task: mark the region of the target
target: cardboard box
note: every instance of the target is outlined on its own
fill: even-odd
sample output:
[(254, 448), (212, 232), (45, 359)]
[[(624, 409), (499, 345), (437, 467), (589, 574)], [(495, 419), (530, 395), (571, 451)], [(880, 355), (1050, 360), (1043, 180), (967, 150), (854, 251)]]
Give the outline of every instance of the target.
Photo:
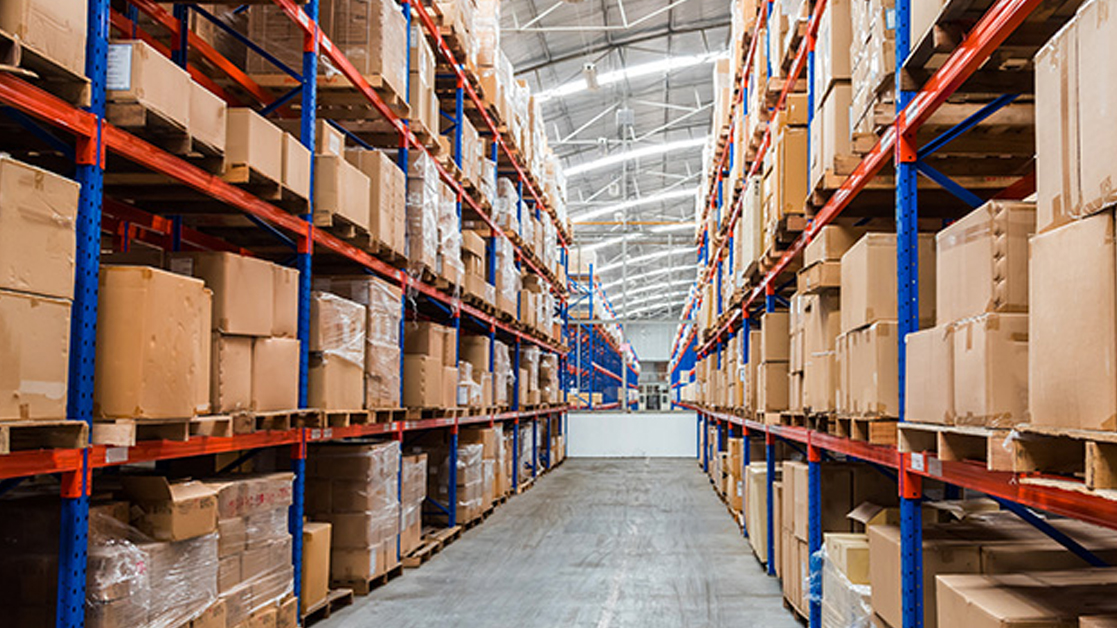
[(246, 336), (229, 336), (214, 332), (212, 344), (210, 379), (210, 404), (213, 412), (224, 413), (248, 410), (251, 406), (253, 361), (253, 338)]
[(842, 82), (833, 85), (810, 124), (811, 149), (810, 154), (810, 180), (813, 185), (820, 183), (822, 178), (828, 173), (833, 175), (839, 172), (838, 160), (853, 161), (850, 133), (850, 106), (853, 92), (849, 83)]
[(226, 102), (202, 85), (191, 80), (190, 85), (189, 124), (189, 133), (192, 138), (204, 144), (219, 154), (223, 154), (226, 143), (227, 107)]
[(368, 177), (359, 169), (351, 164), (342, 157), (331, 155), (315, 155), (314, 220), (316, 226), (356, 226), (360, 232), (369, 232), (371, 185)]
[[(830, 87), (839, 81), (847, 81), (851, 78), (852, 66), (852, 24), (850, 16), (850, 0), (836, 0), (821, 16), (814, 50), (815, 54), (814, 91), (816, 108), (822, 108), (822, 101), (828, 94)], [(843, 128), (847, 134), (849, 129), (848, 124)]]
[[(1026, 573), (995, 576), (979, 575), (944, 575), (937, 579), (937, 614), (941, 626), (964, 626), (968, 628), (1003, 628), (1007, 627), (1054, 628), (1095, 625), (1086, 620), (1079, 624), (1079, 617), (1085, 613), (1104, 614), (1117, 612), (1117, 598), (1113, 594), (1117, 579), (1117, 570), (1109, 569)], [(931, 628), (936, 624), (923, 624)]]
[(308, 407), (332, 410), (347, 410), (362, 409), (364, 402), (364, 369), (362, 364), (357, 364), (336, 355), (313, 354), (310, 359), (308, 377)]
[(311, 185), (311, 166), (312, 154), (295, 135), (284, 133), (283, 138), (282, 161), (282, 182), (284, 186), (298, 196), (305, 199), (310, 197)]
[(790, 356), (789, 335), (789, 313), (785, 311), (765, 312), (761, 317), (761, 358), (762, 362), (788, 361)]
[(1037, 226), (1038, 232), (1043, 232), (1066, 223), (1078, 217), (1081, 195), (1079, 165), (1079, 121), (1078, 30), (1076, 20), (1059, 31), (1035, 56), (1035, 103)]
[(209, 352), (203, 347), (212, 341), (206, 316), (212, 296), (202, 281), (153, 268), (136, 266), (102, 266), (99, 281), (99, 315), (94, 386), (94, 416), (113, 418), (188, 418), (195, 414), (200, 387), (199, 378), (208, 379), (210, 368), (209, 363), (200, 363)]
[(306, 522), (303, 526), (303, 547), (301, 591), (304, 608), (309, 608), (326, 598), (329, 589), (331, 534), (331, 524), (322, 522)]
[(327, 155), (339, 157), (344, 157), (346, 153), (346, 146), (345, 135), (332, 124), (328, 121), (320, 118), (315, 126), (316, 130), (315, 137), (315, 149), (314, 153), (317, 155)]
[(1035, 203), (991, 201), (936, 234), (936, 315), (940, 323), (950, 323), (989, 312), (1028, 312), (1028, 240), (1035, 231)]
[(1074, 221), (1036, 236), (1031, 241), (1029, 292), (1028, 364), (1029, 410), (1032, 423), (1045, 426), (1112, 431), (1117, 428), (1117, 375), (1109, 365), (1117, 364), (1117, 249), (1114, 238), (1114, 218), (1109, 212)]
[(188, 73), (154, 48), (142, 40), (128, 40), (110, 44), (107, 59), (106, 97), (107, 101), (106, 116), (121, 126), (142, 128), (146, 126), (145, 111), (153, 112), (165, 121), (178, 126), (184, 134), (190, 127), (190, 119), (192, 82)]
[(953, 387), (955, 424), (997, 427), (1011, 427), (1028, 421), (1028, 314), (990, 314), (955, 323), (953, 337)]
[(369, 216), (369, 233), (374, 239), (400, 255), (405, 252), (406, 232), (406, 176), (396, 163), (382, 151), (372, 151), (353, 149), (345, 151), (345, 158), (368, 177), (370, 185)]
[(4, 366), (3, 374), (0, 378), (0, 419), (63, 419), (67, 417), (66, 407), (69, 360), (70, 306), (69, 301), (0, 290), (0, 361)]
[(404, 407), (436, 408), (444, 406), (444, 389), (442, 380), (444, 369), (440, 358), (427, 355), (405, 354), (403, 371), (404, 375), (403, 403)]
[(300, 343), (298, 339), (278, 338), (255, 338), (253, 344), (252, 397), (251, 408), (257, 412), (288, 410), (298, 408), (298, 394)]
[(85, 76), (85, 56), (86, 34), (88, 30), (87, 17), (88, 3), (84, 0), (11, 0), (0, 6), (0, 28), (18, 39), (19, 45), (35, 51), (78, 76)]
[[(867, 233), (842, 256), (841, 280), (842, 300), (841, 306), (842, 332), (848, 332), (879, 320), (897, 320), (896, 237), (894, 233)], [(919, 236), (918, 246), (920, 326), (931, 326), (935, 321), (935, 270), (933, 244), (933, 236), (925, 234)]]
[(273, 263), (273, 308), (271, 336), (293, 338), (297, 336), (298, 326), (298, 302), (300, 274), (298, 270)]
[(276, 183), (283, 182), (283, 150), (284, 138), (283, 131), (250, 108), (228, 108), (227, 115), (225, 164), (226, 168), (225, 178), (231, 181), (247, 181), (249, 169)]
[(867, 229), (863, 227), (851, 227), (840, 225), (827, 225), (822, 227), (806, 246), (804, 252), (804, 267), (810, 266), (823, 261), (841, 261), (842, 256), (859, 240), (867, 233)]
[(955, 374), (954, 365), (955, 339), (953, 325), (940, 325), (935, 327), (908, 334), (905, 338), (907, 371), (914, 375), (905, 378), (905, 420), (949, 425), (954, 423), (955, 415), (954, 400)]
[[(171, 270), (177, 273), (203, 279), (207, 288), (213, 291), (213, 329), (228, 334), (255, 336), (269, 336), (274, 328), (275, 292), (274, 265), (266, 260), (222, 252), (173, 253), (169, 263)], [(284, 298), (291, 298), (288, 292)]]
[[(839, 411), (866, 416), (897, 417), (899, 412), (898, 401), (898, 325), (893, 321), (879, 321), (869, 326), (844, 335), (846, 343), (845, 362), (839, 364), (839, 369), (846, 369), (848, 374), (847, 401), (846, 407), (839, 407)], [(843, 354), (839, 344), (839, 360)]]
[(299, 624), (299, 600), (294, 597), (289, 597), (280, 603), (277, 609), (275, 624), (276, 628), (298, 628)]
[(1092, 0), (1081, 7), (1075, 20), (1077, 30), (1078, 50), (1076, 71), (1079, 77), (1077, 83), (1079, 153), (1069, 157), (1071, 165), (1078, 165), (1082, 209), (1076, 214), (1086, 216), (1117, 203), (1117, 190), (1113, 186), (1116, 164), (1106, 156), (1112, 155), (1112, 148), (1117, 141), (1117, 129), (1107, 122), (1117, 115), (1117, 79), (1109, 74), (1096, 72), (1096, 59), (1117, 57), (1117, 22), (1114, 18), (1115, 7), (1112, 0)]
[[(0, 288), (68, 299), (73, 297), (75, 245), (75, 224), (80, 187), (76, 182), (5, 156), (0, 156)], [(0, 8), (1, 16), (6, 8)]]
[(444, 364), (444, 359), (447, 334), (452, 332), (447, 327), (433, 323), (425, 322), (409, 322), (405, 324), (404, 335), (404, 354), (428, 356), (434, 358), (440, 363)]
[(131, 524), (152, 538), (159, 541), (180, 541), (211, 533), (217, 529), (217, 493), (213, 488), (201, 482), (191, 481), (172, 483), (163, 476), (124, 476), (122, 480), (123, 488), (134, 505)]
[(227, 628), (227, 619), (226, 606), (224, 600), (219, 599), (215, 601), (199, 616), (190, 621), (189, 628)]

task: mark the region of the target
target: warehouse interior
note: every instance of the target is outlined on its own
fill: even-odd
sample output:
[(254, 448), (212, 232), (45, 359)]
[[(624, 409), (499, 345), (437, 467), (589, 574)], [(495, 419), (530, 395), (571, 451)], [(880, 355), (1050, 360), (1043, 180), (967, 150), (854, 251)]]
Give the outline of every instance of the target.
[(1117, 253), (1113, 146), (1117, 145), (1117, 0), (243, 0), (227, 3), (136, 0), (0, 0), (0, 604), (6, 624), (23, 628), (354, 628), (366, 626), (763, 626), (767, 628), (1117, 628)]

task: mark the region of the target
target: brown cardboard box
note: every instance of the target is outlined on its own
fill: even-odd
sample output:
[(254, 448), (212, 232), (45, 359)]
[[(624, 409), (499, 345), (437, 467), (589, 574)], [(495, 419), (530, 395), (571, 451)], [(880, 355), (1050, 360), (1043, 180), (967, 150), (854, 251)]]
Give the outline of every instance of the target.
[(1080, 616), (1078, 627), (1081, 628), (1117, 628), (1117, 615), (1110, 615), (1102, 616)]
[(317, 226), (333, 226), (352, 225), (364, 232), (369, 232), (371, 185), (368, 177), (359, 169), (342, 157), (331, 155), (316, 155), (314, 175), (315, 179), (314, 192), (314, 221)]
[(405, 324), (404, 335), (404, 354), (429, 356), (437, 360), (440, 364), (444, 364), (444, 359), (446, 343), (446, 335), (452, 332), (447, 327), (429, 322), (409, 322)]
[(905, 339), (906, 347), (907, 372), (919, 375), (905, 378), (905, 419), (910, 421), (936, 423), (949, 425), (954, 423), (954, 390), (955, 382), (954, 359), (954, 325), (940, 325), (935, 327), (908, 334)]
[(341, 549), (335, 548), (330, 550), (330, 573), (331, 581), (351, 581), (372, 578), (385, 572), (380, 544), (361, 549)]
[(894, 417), (898, 416), (898, 325), (891, 321), (880, 321), (858, 330), (844, 335), (847, 345), (846, 362), (838, 367), (848, 369), (847, 406), (838, 410), (858, 415)]
[(788, 362), (768, 362), (758, 365), (758, 378), (757, 387), (758, 391), (757, 406), (758, 411), (765, 412), (776, 412), (788, 409), (789, 394), (788, 367)]
[(326, 0), (320, 8), (320, 23), (324, 31), (330, 34), (331, 39), (362, 75), (376, 75), (402, 99), (407, 96), (407, 60), (408, 52), (406, 20), (395, 4), (385, 0), (370, 2), (352, 2), (348, 0)]
[(1117, 430), (1117, 376), (1108, 365), (1117, 364), (1117, 260), (1113, 216), (1108, 212), (1078, 220), (1035, 236), (1031, 242), (1029, 293), (1029, 410), (1032, 423), (1046, 426), (1102, 430)]
[[(850, 0), (838, 0), (832, 5), (828, 5), (829, 10), (823, 12), (820, 21), (814, 50), (815, 54), (814, 91), (816, 109), (821, 109), (823, 99), (827, 96), (828, 90), (836, 81), (848, 81), (851, 76), (852, 23), (850, 17)], [(848, 121), (845, 130), (848, 135)]]
[(1077, 217), (1081, 199), (1079, 160), (1079, 118), (1078, 33), (1077, 22), (1061, 29), (1035, 56), (1035, 103), (1037, 222), (1038, 232), (1043, 232), (1061, 225)]
[[(897, 320), (896, 237), (894, 233), (867, 233), (842, 256), (841, 281), (842, 298), (841, 307), (842, 331), (848, 332), (879, 320)], [(920, 327), (929, 326), (935, 323), (935, 268), (933, 235), (921, 234), (918, 240)]]
[(989, 312), (1026, 312), (1028, 307), (1028, 240), (1035, 231), (1035, 203), (991, 201), (936, 234), (936, 314), (939, 322), (950, 323)]
[(1114, 16), (1117, 9), (1111, 0), (1097, 0), (1084, 4), (1075, 20), (1077, 24), (1078, 54), (1076, 71), (1079, 76), (1077, 83), (1079, 152), (1070, 163), (1078, 165), (1082, 208), (1078, 215), (1089, 215), (1117, 202), (1117, 191), (1114, 187), (1115, 164), (1108, 156), (1117, 140), (1117, 129), (1107, 122), (1117, 115), (1117, 81), (1112, 75), (1096, 73), (1096, 60), (1114, 58), (1117, 54), (1117, 20)]
[(406, 214), (405, 210), (406, 192), (406, 177), (394, 161), (382, 151), (372, 151), (352, 149), (346, 151), (345, 155), (347, 160), (363, 172), (369, 179), (370, 184), (369, 217), (369, 232), (372, 237), (400, 255), (404, 253), (406, 234)]
[(332, 410), (352, 410), (362, 408), (364, 403), (364, 370), (363, 365), (352, 362), (337, 355), (327, 355), (315, 354), (310, 357), (308, 376), (308, 407)]
[(87, 17), (88, 3), (83, 0), (15, 0), (4, 2), (0, 9), (0, 28), (18, 39), (19, 45), (35, 51), (52, 61), (64, 67), (77, 76), (85, 76), (85, 54), (86, 34), (88, 30)]
[(185, 131), (190, 127), (191, 92), (191, 80), (189, 74), (143, 40), (130, 40), (110, 44), (107, 61), (106, 100), (106, 116), (122, 125), (143, 127), (145, 123), (144, 111), (151, 111)]
[(0, 419), (66, 419), (70, 319), (70, 305), (69, 301), (0, 290), (0, 364), (4, 365), (0, 380)]
[(1028, 421), (1028, 314), (990, 314), (955, 323), (953, 337), (953, 387), (955, 424), (1009, 427)]
[[(75, 182), (6, 156), (0, 156), (0, 288), (68, 299), (73, 297), (75, 245), (74, 223), (77, 216), (77, 205), (80, 186)], [(1, 15), (6, 8), (0, 8)]]
[(441, 378), (442, 385), (441, 402), (440, 406), (446, 408), (453, 408), (458, 406), (458, 385), (459, 375), (457, 366), (442, 366), (443, 372)]
[(115, 418), (182, 418), (194, 416), (200, 385), (197, 378), (208, 378), (210, 364), (199, 364), (200, 357), (208, 354), (201, 345), (211, 342), (208, 326), (204, 320), (211, 294), (199, 280), (148, 267), (102, 266), (99, 284), (99, 315), (94, 390), (94, 412), (96, 416)]
[(213, 412), (223, 413), (248, 410), (251, 404), (252, 392), (253, 338), (248, 336), (230, 336), (214, 332), (210, 374), (210, 404)]
[(316, 125), (315, 144), (315, 154), (342, 157), (346, 155), (346, 148), (345, 135), (325, 119), (320, 119)]
[(321, 352), (331, 355), (335, 355), (352, 363), (363, 366), (364, 358), (367, 318), (367, 308), (359, 303), (328, 292), (314, 291), (311, 296), (309, 324), (310, 329), (309, 348), (310, 352)]
[(282, 161), (282, 182), (285, 187), (301, 198), (309, 198), (311, 186), (311, 166), (312, 154), (295, 135), (284, 133), (283, 138)]
[(298, 270), (276, 264), (272, 266), (274, 280), (273, 295), (272, 336), (293, 338), (297, 336), (298, 318), (298, 299), (300, 274)]
[(244, 180), (247, 176), (246, 168), (250, 168), (275, 183), (283, 182), (283, 132), (276, 126), (253, 110), (246, 108), (229, 108), (227, 112), (227, 129), (225, 161), (226, 167), (226, 178), (235, 181)]
[(254, 611), (249, 619), (247, 628), (275, 628), (277, 619), (277, 608), (274, 606), (268, 606), (261, 609)]
[(268, 261), (224, 252), (197, 252), (193, 253), (176, 253), (171, 256), (169, 263), (171, 271), (203, 279), (207, 288), (213, 291), (213, 328), (224, 333), (253, 336), (269, 336), (274, 327), (275, 291), (274, 265)]
[(302, 560), (301, 585), (303, 607), (308, 609), (327, 597), (329, 587), (330, 568), (331, 528), (330, 523), (314, 522), (305, 522), (303, 528), (303, 556)]
[[(1085, 613), (1104, 614), (1117, 612), (1117, 597), (1113, 594), (1117, 581), (1117, 570), (1109, 569), (1025, 573), (995, 576), (981, 575), (944, 575), (937, 578), (937, 613), (941, 626), (963, 626), (967, 628), (1061, 628), (1090, 624), (1079, 624), (1079, 617)], [(931, 628), (936, 624), (923, 624)]]
[(444, 407), (444, 394), (442, 378), (444, 368), (439, 357), (415, 354), (405, 354), (403, 372), (404, 376), (403, 403), (404, 407)]
[(189, 126), (189, 132), (191, 137), (216, 150), (219, 154), (224, 152), (226, 143), (227, 107), (226, 102), (198, 82), (190, 81)]
[(166, 478), (159, 476), (126, 476), (122, 478), (123, 487), (134, 505), (131, 524), (152, 538), (159, 541), (180, 541), (208, 534), (217, 529), (217, 495), (214, 489), (201, 482), (191, 481), (172, 483)]
[(298, 339), (278, 338), (255, 338), (253, 345), (252, 398), (251, 406), (254, 411), (260, 412), (286, 410), (298, 407), (298, 383), (299, 375), (300, 343)]
[[(246, 527), (246, 519), (242, 517), (231, 517), (218, 520), (217, 528), (218, 532), (218, 557), (222, 558), (244, 552), (247, 536)], [(218, 493), (220, 501), (221, 489), (215, 489)]]
[(761, 316), (761, 362), (773, 362), (788, 361), (790, 356), (789, 337), (789, 315), (787, 311), (767, 312)]
[(827, 225), (822, 227), (806, 246), (804, 253), (804, 266), (810, 266), (823, 261), (840, 261), (842, 257), (868, 230), (863, 227), (851, 227), (840, 225)]
[(851, 86), (847, 83), (843, 82), (834, 85), (826, 96), (810, 124), (811, 149), (810, 154), (810, 181), (814, 184), (819, 183), (825, 174), (838, 172), (835, 159), (851, 159), (852, 150), (850, 135), (850, 107), (852, 96)]
[(219, 599), (214, 602), (199, 616), (190, 621), (189, 628), (227, 628), (226, 608), (225, 602)]
[(276, 622), (275, 624), (276, 628), (298, 628), (299, 624), (299, 600), (293, 596), (286, 599), (280, 603), (277, 609)]

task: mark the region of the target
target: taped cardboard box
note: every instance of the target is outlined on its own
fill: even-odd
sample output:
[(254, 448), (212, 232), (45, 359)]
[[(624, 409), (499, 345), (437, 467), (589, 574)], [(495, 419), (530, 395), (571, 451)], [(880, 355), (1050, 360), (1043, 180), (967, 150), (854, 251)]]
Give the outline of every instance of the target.
[(250, 170), (275, 183), (281, 183), (283, 179), (283, 150), (284, 138), (283, 131), (250, 108), (228, 108), (227, 113), (225, 164), (225, 179), (236, 182), (248, 182)]
[(191, 481), (172, 483), (166, 478), (158, 476), (127, 476), (122, 479), (124, 489), (135, 506), (130, 522), (141, 531), (157, 541), (180, 541), (209, 534), (217, 530), (217, 492), (203, 482)]
[(212, 294), (200, 280), (148, 267), (132, 266), (101, 266), (99, 286), (99, 322), (97, 326), (97, 347), (94, 384), (94, 414), (99, 417), (116, 418), (189, 418), (196, 412), (200, 387), (199, 377), (208, 381), (210, 365), (202, 362), (209, 353), (205, 346), (211, 341), (207, 315)]
[(0, 288), (68, 299), (73, 297), (75, 246), (75, 225), (80, 184), (37, 167), (0, 155)]
[(372, 151), (352, 149), (344, 151), (346, 159), (368, 177), (370, 194), (368, 227), (371, 237), (397, 254), (402, 256), (405, 250), (406, 236), (406, 177), (400, 168), (382, 151)]
[(255, 338), (253, 344), (252, 397), (252, 410), (259, 412), (290, 410), (298, 407), (298, 393), (300, 340), (284, 338)]
[(940, 325), (908, 334), (905, 338), (906, 348), (907, 372), (919, 375), (905, 378), (905, 420), (951, 425), (955, 421), (954, 392), (956, 377), (954, 367), (955, 337), (953, 325)]
[(891, 321), (879, 321), (869, 326), (843, 335), (838, 344), (839, 367), (843, 372), (844, 380), (848, 385), (841, 386), (846, 395), (844, 399), (839, 397), (839, 412), (870, 417), (898, 417), (898, 325)]
[(292, 338), (297, 336), (298, 326), (298, 299), (300, 274), (298, 270), (273, 263), (272, 267), (274, 280), (273, 289), (273, 308), (271, 336)]
[(369, 233), (371, 185), (368, 177), (359, 169), (350, 163), (343, 157), (331, 155), (315, 155), (314, 220), (316, 226), (356, 227), (359, 233)]
[(131, 40), (110, 44), (107, 59), (106, 96), (107, 100), (106, 117), (119, 126), (145, 129), (148, 123), (147, 112), (153, 112), (166, 124), (178, 127), (178, 132), (184, 135), (190, 126), (191, 94), (191, 80), (188, 73), (154, 48), (142, 40)]
[[(897, 319), (897, 306), (896, 235), (892, 233), (867, 233), (842, 256), (841, 280), (842, 300), (841, 308), (842, 332), (849, 332), (877, 321)], [(929, 234), (921, 234), (918, 239), (919, 302), (920, 306), (919, 319), (921, 328), (935, 323), (935, 268), (933, 236)]]
[(18, 38), (20, 46), (26, 47), (79, 76), (85, 76), (85, 43), (88, 30), (87, 17), (88, 3), (83, 0), (11, 0), (0, 6), (0, 28)]
[(790, 356), (789, 322), (789, 314), (785, 311), (767, 312), (761, 316), (761, 362), (767, 362), (788, 361)]
[(1035, 232), (1035, 204), (1009, 201), (991, 201), (936, 234), (936, 314), (940, 323), (951, 323), (989, 312), (1028, 312), (1028, 240)]
[[(1117, 251), (1112, 213), (1105, 212), (1066, 224), (1035, 236), (1031, 241), (1029, 292), (1028, 364), (1029, 408), (1032, 423), (1043, 426), (1112, 431), (1117, 428), (1117, 375), (1110, 365), (1117, 363)], [(1075, 312), (1073, 320), (1068, 320), (1067, 312)]]
[(311, 181), (311, 166), (312, 154), (301, 142), (298, 137), (289, 133), (283, 133), (282, 163), (282, 181), (283, 186), (301, 198), (306, 199), (310, 197)]
[(995, 427), (1011, 427), (1028, 421), (1028, 314), (989, 314), (955, 323), (953, 334), (953, 401), (956, 424)]
[[(204, 281), (206, 287), (213, 291), (213, 329), (228, 334), (255, 336), (271, 336), (274, 326), (274, 312), (276, 307), (274, 265), (265, 260), (223, 252), (193, 252), (189, 253), (174, 253), (169, 259), (170, 269), (177, 273), (198, 278)], [(284, 294), (285, 301), (290, 299), (290, 292)], [(285, 326), (289, 327), (289, 314)]]
[(945, 626), (965, 626), (969, 628), (1001, 628), (1008, 627), (1051, 628), (1091, 624), (1078, 622), (1082, 614), (1101, 614), (1117, 612), (1117, 598), (1113, 594), (1117, 579), (1117, 569), (1094, 569), (1087, 570), (1024, 573), (995, 576), (979, 575), (951, 575), (939, 576), (936, 583), (939, 624)]
[(189, 135), (195, 140), (203, 144), (218, 155), (223, 155), (226, 145), (227, 107), (226, 102), (204, 86), (191, 80), (190, 85), (189, 120)]
[(231, 336), (218, 333), (213, 333), (210, 376), (210, 404), (213, 412), (224, 413), (248, 410), (251, 406), (252, 390), (253, 338), (246, 336)]
[(66, 419), (70, 318), (70, 305), (69, 301), (0, 290), (0, 358), (0, 363), (5, 364), (0, 380), (0, 419)]
[(426, 355), (410, 354), (405, 354), (403, 371), (404, 375), (403, 404), (406, 407), (430, 408), (443, 407), (444, 403), (443, 378), (443, 366), (439, 357)]
[(365, 395), (364, 382), (364, 369), (362, 364), (356, 364), (337, 355), (313, 354), (310, 359), (308, 377), (308, 407), (332, 410), (351, 410), (363, 408)]

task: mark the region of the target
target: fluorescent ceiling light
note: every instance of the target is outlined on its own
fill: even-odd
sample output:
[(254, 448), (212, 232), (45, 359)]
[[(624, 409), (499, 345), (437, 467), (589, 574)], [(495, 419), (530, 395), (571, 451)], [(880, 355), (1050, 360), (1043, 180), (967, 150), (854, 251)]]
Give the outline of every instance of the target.
[[(629, 301), (628, 308), (652, 301), (662, 301), (684, 297), (690, 292), (688, 291), (677, 291), (666, 294), (655, 294)], [(624, 306), (617, 308), (619, 314), (632, 313), (626, 312)], [(643, 308), (634, 308), (638, 311)], [(655, 305), (660, 305), (664, 303), (658, 303)]]
[(591, 252), (604, 247), (621, 243), (627, 240), (641, 239), (645, 235), (641, 233), (632, 233), (626, 235), (618, 236), (594, 243), (578, 247), (584, 252)]
[[(675, 272), (694, 271), (698, 266), (691, 264), (682, 266), (670, 266), (635, 275), (630, 275), (627, 280), (631, 282), (650, 278)], [(598, 284), (602, 289), (606, 289), (615, 286), (623, 284), (625, 279), (621, 278), (604, 284)], [(692, 277), (689, 281), (693, 282), (696, 279)]]
[(664, 290), (670, 288), (675, 288), (680, 286), (689, 285), (694, 283), (694, 279), (683, 279), (664, 283), (660, 283), (644, 286), (626, 291), (622, 290), (618, 290), (615, 295), (623, 304), (625, 297), (632, 297), (633, 295), (642, 294), (646, 292), (657, 290)]
[(650, 230), (654, 233), (667, 233), (680, 231), (693, 230), (695, 226), (695, 224), (692, 220), (687, 222), (683, 222), (657, 226)]
[(542, 102), (553, 98), (566, 96), (583, 91), (645, 76), (664, 74), (673, 71), (713, 62), (726, 54), (723, 52), (687, 56), (669, 57), (663, 60), (630, 66), (620, 70), (596, 74), (596, 87), (590, 85), (585, 78), (578, 79), (551, 89), (541, 91), (536, 95), (536, 99)]
[(569, 218), (576, 223), (587, 221), (598, 217), (608, 215), (643, 205), (689, 197), (695, 197), (698, 191), (697, 187), (671, 190), (649, 196), (634, 199), (614, 204), (608, 204), (590, 211), (573, 215)]
[(707, 137), (701, 137), (646, 146), (628, 151), (611, 155), (585, 163), (563, 169), (565, 175), (569, 178), (579, 174), (612, 166), (628, 161), (675, 151), (703, 146), (707, 143)]
[(685, 246), (662, 250), (620, 261), (607, 264), (595, 269), (595, 272), (599, 273), (622, 267), (625, 263), (632, 264), (648, 261), (679, 254), (690, 253), (697, 253), (693, 246)]

